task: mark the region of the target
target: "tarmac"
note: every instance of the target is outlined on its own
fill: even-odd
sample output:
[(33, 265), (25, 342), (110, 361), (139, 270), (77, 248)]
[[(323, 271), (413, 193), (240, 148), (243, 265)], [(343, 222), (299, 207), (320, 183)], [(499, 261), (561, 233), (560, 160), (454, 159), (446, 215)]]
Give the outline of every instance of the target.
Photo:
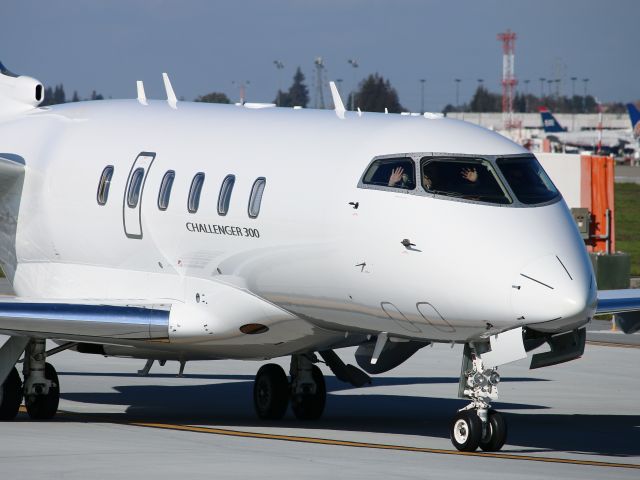
[(614, 179), (616, 183), (635, 183), (640, 184), (640, 166), (616, 165), (615, 170)]
[[(0, 425), (0, 478), (31, 479), (39, 476), (70, 479), (103, 478), (259, 478), (268, 479), (297, 478), (467, 478), (640, 478), (640, 409), (637, 400), (640, 389), (636, 367), (640, 356), (639, 346), (608, 342), (622, 335), (608, 330), (606, 321), (591, 328), (603, 337), (593, 341), (591, 331), (584, 356), (576, 361), (532, 371), (525, 360), (500, 367), (500, 398), (493, 406), (504, 414), (510, 428), (507, 443), (500, 453), (461, 454), (453, 448), (448, 437), (450, 419), (466, 403), (456, 397), (462, 350), (460, 346), (439, 345), (424, 348), (398, 368), (374, 378), (372, 385), (357, 389), (338, 382), (323, 364), (328, 389), (327, 406), (322, 420), (310, 422), (297, 421), (290, 412), (279, 422), (258, 421), (252, 406), (253, 377), (263, 362), (220, 361), (188, 363), (183, 378), (177, 377), (177, 362), (154, 366), (145, 378), (136, 373), (145, 363), (140, 360), (109, 358), (66, 351), (49, 358), (59, 373), (62, 394), (57, 418), (48, 422), (34, 422), (22, 411), (16, 421)], [(343, 360), (353, 363), (353, 348), (338, 351)], [(275, 359), (287, 369), (288, 359)]]

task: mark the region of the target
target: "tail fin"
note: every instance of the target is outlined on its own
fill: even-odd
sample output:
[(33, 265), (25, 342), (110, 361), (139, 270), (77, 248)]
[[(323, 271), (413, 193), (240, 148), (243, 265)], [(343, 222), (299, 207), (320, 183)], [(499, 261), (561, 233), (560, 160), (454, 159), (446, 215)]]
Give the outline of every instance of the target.
[(0, 115), (4, 115), (13, 113), (17, 113), (35, 108), (41, 103), (44, 98), (44, 90), (43, 86), (39, 81), (27, 76), (20, 76), (10, 72), (0, 61)]
[(640, 137), (640, 112), (637, 108), (633, 103), (628, 103), (627, 106), (628, 111), (631, 122), (633, 132), (635, 137)]
[(563, 128), (551, 112), (547, 109), (543, 107), (544, 108), (540, 108), (540, 113), (541, 115), (543, 128), (546, 133), (551, 133), (564, 132), (568, 129)]

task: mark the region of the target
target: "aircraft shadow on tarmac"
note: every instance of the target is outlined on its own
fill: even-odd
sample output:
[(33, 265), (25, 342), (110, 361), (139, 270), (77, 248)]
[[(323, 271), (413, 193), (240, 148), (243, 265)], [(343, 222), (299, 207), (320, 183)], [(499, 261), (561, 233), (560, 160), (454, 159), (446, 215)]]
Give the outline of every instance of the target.
[[(358, 389), (347, 386), (331, 376), (326, 376), (328, 395), (324, 417), (317, 421), (306, 422), (295, 419), (290, 411), (282, 421), (261, 421), (254, 416), (252, 395), (253, 377), (248, 375), (185, 375), (186, 378), (216, 379), (224, 382), (204, 385), (137, 385), (115, 386), (113, 391), (105, 393), (60, 393), (63, 399), (77, 402), (128, 406), (123, 414), (109, 414), (110, 420), (126, 422), (139, 421), (173, 423), (222, 427), (273, 427), (286, 428), (289, 434), (309, 435), (309, 430), (331, 430), (427, 436), (447, 439), (449, 423), (455, 411), (466, 405), (466, 400), (402, 395), (360, 393)], [(578, 415), (504, 412), (504, 410), (547, 410), (549, 406), (496, 402), (492, 407), (503, 412), (509, 425), (508, 445), (502, 450), (521, 453), (546, 451), (573, 452), (621, 457), (640, 455), (637, 439), (640, 415)], [(406, 377), (380, 377), (374, 379), (374, 386), (389, 386), (431, 384), (457, 384), (459, 379), (452, 377), (420, 378)], [(105, 415), (88, 416), (82, 413), (82, 421), (105, 422)], [(547, 381), (535, 378), (504, 378), (505, 382)], [(146, 378), (163, 377), (176, 377), (172, 375), (153, 375)], [(67, 372), (63, 375), (84, 375), (79, 373)], [(121, 377), (128, 375), (112, 374)]]

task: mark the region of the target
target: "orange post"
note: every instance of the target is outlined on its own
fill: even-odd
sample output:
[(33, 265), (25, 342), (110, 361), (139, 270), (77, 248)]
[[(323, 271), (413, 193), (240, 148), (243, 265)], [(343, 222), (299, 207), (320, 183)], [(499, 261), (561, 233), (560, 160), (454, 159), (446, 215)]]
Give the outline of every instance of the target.
[[(607, 245), (610, 254), (615, 252), (614, 176), (614, 161), (612, 157), (596, 156), (582, 156), (583, 163), (581, 184), (582, 188), (582, 204), (591, 203), (585, 207), (590, 208), (592, 219), (589, 245), (592, 251), (601, 252), (607, 252)], [(585, 190), (590, 178), (590, 189)], [(591, 197), (588, 203), (586, 197)]]

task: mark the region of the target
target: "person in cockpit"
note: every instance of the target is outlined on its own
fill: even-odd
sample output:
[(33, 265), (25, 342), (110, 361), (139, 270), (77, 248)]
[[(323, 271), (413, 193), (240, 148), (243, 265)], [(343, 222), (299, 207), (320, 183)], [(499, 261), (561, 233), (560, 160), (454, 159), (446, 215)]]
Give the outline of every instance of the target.
[(393, 169), (390, 176), (388, 183), (389, 188), (390, 187), (402, 188), (411, 189), (415, 187), (409, 175), (404, 172), (404, 167), (399, 166)]

